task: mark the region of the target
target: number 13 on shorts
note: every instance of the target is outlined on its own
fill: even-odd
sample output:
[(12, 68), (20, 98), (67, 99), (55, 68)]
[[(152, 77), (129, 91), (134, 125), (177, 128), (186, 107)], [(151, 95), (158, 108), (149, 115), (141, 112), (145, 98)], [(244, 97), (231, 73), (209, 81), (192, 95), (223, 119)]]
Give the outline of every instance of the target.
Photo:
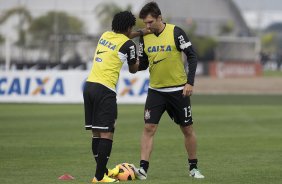
[(187, 106), (189, 107), (184, 107), (183, 110), (184, 110), (185, 118), (191, 117), (191, 106)]

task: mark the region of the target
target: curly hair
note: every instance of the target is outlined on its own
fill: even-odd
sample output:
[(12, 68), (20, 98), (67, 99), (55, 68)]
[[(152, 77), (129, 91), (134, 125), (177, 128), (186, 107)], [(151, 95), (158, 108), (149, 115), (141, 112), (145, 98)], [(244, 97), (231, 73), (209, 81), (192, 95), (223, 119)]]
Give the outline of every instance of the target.
[(130, 12), (128, 11), (124, 11), (116, 14), (115, 15), (112, 21), (112, 30), (115, 32), (119, 33), (123, 33), (127, 31), (129, 27), (130, 28), (133, 27), (136, 23), (136, 19), (134, 15)]
[(146, 4), (145, 4), (141, 10), (139, 14), (139, 18), (142, 19), (146, 18), (149, 14), (153, 17), (156, 18), (158, 18), (159, 15), (161, 15), (161, 11), (157, 3), (155, 2), (150, 2)]

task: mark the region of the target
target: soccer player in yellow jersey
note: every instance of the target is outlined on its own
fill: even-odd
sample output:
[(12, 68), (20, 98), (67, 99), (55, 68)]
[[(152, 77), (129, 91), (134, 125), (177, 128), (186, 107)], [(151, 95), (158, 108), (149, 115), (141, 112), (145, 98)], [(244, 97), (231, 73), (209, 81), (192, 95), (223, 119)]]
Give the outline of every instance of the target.
[[(175, 123), (179, 125), (184, 137), (185, 147), (188, 155), (189, 175), (195, 178), (204, 178), (204, 177), (197, 168), (196, 139), (195, 133), (192, 126), (193, 122), (192, 117), (190, 101), (190, 97), (192, 94), (197, 63), (197, 57), (191, 43), (182, 29), (174, 25), (165, 23), (162, 20), (161, 12), (156, 2), (148, 2), (141, 10), (139, 16), (143, 21), (148, 29), (155, 34), (149, 34), (140, 38), (139, 51), (139, 70), (146, 70), (149, 66), (150, 78), (150, 83), (144, 111), (144, 119), (145, 123), (141, 139), (141, 153), (140, 168), (135, 168), (135, 172), (138, 179), (146, 179), (149, 166), (149, 161), (153, 146), (153, 140), (155, 133), (157, 130), (159, 121), (165, 110)], [(189, 68), (189, 72), (187, 76), (184, 69), (184, 64), (182, 60), (182, 52), (186, 54)]]
[(97, 164), (95, 176), (92, 181), (93, 183), (110, 182), (118, 182), (118, 180), (109, 177), (107, 177), (118, 173), (118, 168), (115, 168), (115, 172), (108, 170), (106, 166), (111, 153), (115, 123), (117, 116), (116, 92), (115, 91), (121, 67), (126, 62), (129, 66), (129, 71), (133, 74), (138, 68), (138, 64), (135, 43), (128, 37), (138, 36), (142, 33), (132, 32), (132, 29), (136, 22), (136, 19), (132, 13), (127, 11), (126, 11), (115, 14), (112, 23), (112, 31), (108, 31), (103, 34), (102, 35), (98, 42), (93, 61), (93, 65), (89, 75), (83, 92), (85, 117), (85, 128), (92, 131), (93, 136), (92, 141), (92, 151)]

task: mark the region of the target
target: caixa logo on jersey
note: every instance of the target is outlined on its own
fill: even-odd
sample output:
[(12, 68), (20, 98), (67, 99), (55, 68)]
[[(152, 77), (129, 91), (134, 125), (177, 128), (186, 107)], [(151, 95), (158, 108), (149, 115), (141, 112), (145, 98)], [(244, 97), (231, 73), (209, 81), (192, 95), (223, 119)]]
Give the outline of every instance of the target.
[(36, 96), (38, 95), (43, 96), (64, 95), (65, 93), (63, 79), (61, 78), (41, 77), (43, 78), (31, 77), (24, 78), (22, 77), (16, 77), (10, 78), (2, 77), (4, 78), (0, 78), (0, 95), (12, 95), (27, 96), (31, 95), (32, 96)]

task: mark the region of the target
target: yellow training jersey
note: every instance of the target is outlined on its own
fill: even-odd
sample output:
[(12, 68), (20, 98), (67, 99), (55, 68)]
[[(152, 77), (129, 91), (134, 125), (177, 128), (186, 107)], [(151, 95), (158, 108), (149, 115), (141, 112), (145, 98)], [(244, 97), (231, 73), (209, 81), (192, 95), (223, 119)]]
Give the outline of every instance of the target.
[(154, 34), (149, 34), (143, 37), (144, 41), (143, 52), (147, 55), (149, 63), (150, 81), (150, 87), (155, 88), (162, 88), (178, 86), (184, 85), (187, 81), (187, 76), (184, 69), (184, 65), (182, 59), (182, 55), (180, 51), (176, 47), (174, 36), (174, 27), (176, 26), (167, 23), (165, 28), (161, 34), (157, 36)]
[(129, 40), (129, 38), (123, 34), (116, 33), (114, 32), (105, 32), (101, 37), (98, 43), (95, 53), (93, 61), (93, 65), (90, 73), (88, 77), (87, 81), (99, 83), (115, 91), (116, 85), (118, 81), (120, 70), (123, 64), (123, 61), (120, 55), (123, 54), (119, 52), (120, 48)]

